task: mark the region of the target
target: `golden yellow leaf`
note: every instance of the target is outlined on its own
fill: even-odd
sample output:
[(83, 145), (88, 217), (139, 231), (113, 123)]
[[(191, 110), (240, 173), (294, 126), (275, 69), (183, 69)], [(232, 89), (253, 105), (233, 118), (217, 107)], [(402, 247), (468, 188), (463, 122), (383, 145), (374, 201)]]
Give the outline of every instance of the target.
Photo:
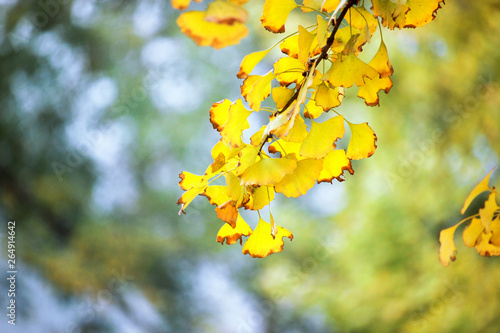
[(316, 105), (322, 107), (323, 111), (328, 111), (332, 108), (339, 106), (341, 104), (339, 98), (339, 90), (335, 87), (331, 86), (328, 82), (322, 82), (318, 87), (315, 96)]
[(205, 175), (197, 175), (184, 171), (178, 175), (181, 180), (178, 185), (185, 191), (189, 190), (194, 187), (197, 186), (202, 186), (207, 184), (206, 177)]
[(367, 36), (365, 32), (356, 28), (349, 26), (338, 30), (335, 36), (335, 40), (331, 48), (333, 52), (338, 54), (347, 55), (351, 53), (354, 55), (358, 55), (362, 51), (362, 47), (367, 43)]
[(255, 163), (246, 169), (246, 170), (241, 176), (241, 185), (254, 185), (269, 186), (274, 185), (282, 180), (285, 175), (293, 172), (297, 164), (296, 160), (283, 158), (265, 158)]
[(258, 148), (254, 146), (245, 146), (240, 153), (240, 159), (238, 165), (238, 166), (235, 171), (236, 175), (239, 176), (251, 165), (254, 164), (257, 159), (259, 148)]
[(247, 11), (240, 6), (231, 2), (224, 0), (214, 0), (208, 4), (205, 17), (205, 21), (223, 24), (232, 25), (235, 23), (244, 23), (248, 20), (248, 15)]
[(252, 146), (257, 147), (259, 146), (264, 138), (264, 132), (266, 128), (266, 125), (263, 125), (258, 131), (251, 136), (250, 141)]
[(444, 0), (408, 0), (407, 4), (410, 10), (406, 13), (405, 20), (404, 28), (414, 28), (422, 26), (434, 20), (436, 12), (441, 6), (442, 2), (444, 5)]
[(405, 24), (405, 15), (410, 9), (407, 3), (409, 1), (398, 1), (376, 0), (372, 0), (372, 7), (371, 7), (374, 17), (382, 17), (382, 25), (392, 30), (397, 27), (401, 29)]
[(378, 26), (377, 19), (367, 10), (363, 7), (350, 7), (349, 12), (345, 17), (346, 21), (353, 27), (360, 31), (364, 31), (367, 26), (371, 37), (376, 30)]
[(480, 209), (479, 212), (481, 223), (484, 228), (486, 233), (490, 233), (491, 231), (491, 224), (494, 214), (500, 207), (497, 205), (496, 200), (496, 193), (494, 189), (490, 194), (483, 208)]
[(300, 35), (296, 34), (288, 37), (282, 42), (279, 45), (281, 51), (289, 56), (293, 58), (298, 58), (299, 49), (299, 45), (298, 41)]
[(491, 224), (492, 236), (489, 242), (496, 246), (500, 246), (500, 215), (496, 215), (498, 216), (493, 220)]
[(255, 84), (262, 76), (260, 75), (250, 75), (246, 77), (242, 84), (240, 88), (241, 94), (246, 100), (247, 96), (253, 88)]
[(332, 151), (325, 156), (323, 162), (323, 167), (319, 176), (317, 180), (318, 183), (325, 182), (332, 182), (333, 178), (335, 178), (339, 181), (343, 181), (342, 175), (344, 170), (348, 170), (351, 175), (354, 174), (354, 170), (352, 168), (351, 161), (347, 158), (346, 153), (344, 149), (338, 149)]
[(255, 210), (259, 210), (267, 206), (270, 202), (274, 200), (275, 196), (275, 192), (273, 187), (263, 186), (257, 187), (252, 187), (251, 192), (250, 199), (245, 205), (245, 209)]
[(232, 200), (230, 200), (218, 206), (215, 209), (218, 218), (227, 223), (233, 228), (235, 227), (237, 218), (239, 214), (236, 206), (236, 202)]
[(467, 197), (461, 210), (461, 214), (464, 214), (466, 210), (472, 201), (480, 194), (485, 191), (491, 191), (492, 189), (488, 186), (490, 177), (495, 168), (494, 167), (488, 174), (480, 183), (476, 185), (476, 186), (470, 193)]
[(283, 57), (278, 60), (274, 65), (274, 71), (276, 78), (280, 83), (282, 85), (287, 86), (292, 83), (299, 83), (305, 78), (302, 74), (305, 70), (303, 64), (297, 59), (289, 57)]
[(307, 126), (304, 121), (300, 114), (297, 114), (297, 115), (294, 120), (293, 126), (292, 127), (286, 136), (281, 137), (285, 141), (298, 143), (303, 142), (307, 135), (308, 135)]
[(230, 105), (229, 112), (229, 116), (228, 120), (222, 127), (220, 132), (222, 137), (226, 141), (233, 147), (239, 147), (243, 145), (242, 137), (242, 131), (249, 128), (249, 124), (247, 120), (248, 117), (251, 113), (251, 111), (246, 110), (242, 103), (241, 99), (239, 99), (234, 103)]
[(177, 18), (177, 23), (183, 33), (194, 40), (199, 46), (211, 46), (217, 49), (232, 45), (238, 44), (241, 39), (247, 36), (248, 32), (248, 28), (243, 23), (235, 23), (231, 25), (210, 22), (205, 20), (205, 12), (199, 11), (191, 11), (182, 14)]
[(475, 246), (478, 239), (478, 238), (484, 229), (484, 228), (481, 223), (480, 219), (474, 218), (473, 218), (469, 226), (466, 227), (463, 232), (463, 239), (464, 243), (467, 247), (471, 247)]
[(248, 236), (252, 234), (252, 230), (239, 214), (234, 228), (229, 225), (230, 224), (225, 223), (220, 229), (217, 234), (217, 241), (224, 245), (224, 239), (227, 245), (235, 244), (239, 239), (241, 246), (242, 242), (241, 236)]
[(276, 152), (280, 152), (282, 157), (286, 156), (289, 154), (294, 154), (300, 158), (299, 154), (300, 146), (301, 148), (301, 143), (289, 142), (282, 140), (284, 139), (280, 139), (269, 145), (268, 150), (270, 153), (275, 154)]
[(292, 97), (294, 93), (294, 89), (289, 89), (285, 87), (276, 87), (272, 89), (272, 96), (278, 110), (283, 108), (289, 101)]
[(497, 246), (491, 243), (490, 242), (492, 235), (492, 233), (486, 233), (482, 232), (479, 236), (477, 243), (475, 247), (478, 253), (482, 256), (496, 256), (500, 255), (500, 247)]
[(377, 138), (373, 130), (369, 127), (367, 123), (357, 124), (347, 122), (351, 130), (351, 138), (348, 146), (347, 153), (347, 158), (351, 160), (356, 160), (360, 159), (367, 158), (373, 155), (377, 147), (375, 143), (376, 143)]
[(325, 156), (336, 147), (335, 142), (338, 139), (342, 138), (345, 132), (344, 123), (344, 119), (341, 115), (332, 118), (322, 123), (312, 121), (311, 128), (308, 135), (302, 144), (300, 150), (300, 156), (307, 158), (321, 158)]
[(328, 29), (328, 23), (321, 15), (317, 15), (317, 24), (316, 37), (319, 48), (321, 48), (326, 45), (328, 34), (327, 27)]
[(232, 102), (224, 98), (224, 100), (214, 103), (211, 108), (209, 114), (210, 112), (210, 121), (212, 124), (213, 128), (219, 131), (223, 128), (222, 127), (227, 121), (229, 117), (229, 110), (231, 103)]
[(207, 187), (202, 195), (207, 197), (211, 205), (215, 205), (219, 206), (231, 200), (227, 193), (228, 192), (228, 188), (227, 186), (219, 185), (213, 185)]
[[(315, 96), (309, 100), (305, 106), (304, 115), (305, 119), (306, 118), (314, 119), (319, 117), (324, 111), (322, 107), (317, 105), (315, 99), (314, 100)], [(318, 93), (316, 91), (313, 95)]]
[(392, 80), (388, 77), (381, 78), (377, 77), (373, 79), (365, 78), (365, 85), (359, 87), (358, 94), (357, 96), (364, 99), (367, 106), (379, 106), (379, 99), (378, 93), (381, 89), (387, 94), (390, 90), (392, 88), (393, 84)]
[(262, 258), (274, 253), (281, 252), (284, 246), (283, 237), (287, 237), (291, 240), (293, 240), (293, 236), (287, 229), (277, 226), (277, 230), (274, 237), (272, 236), (271, 225), (260, 218), (257, 226), (245, 243), (242, 250), (243, 254), (248, 254), (253, 257)]
[(236, 207), (239, 207), (246, 193), (246, 191), (245, 187), (240, 185), (240, 182), (238, 177), (232, 172), (229, 172), (225, 174), (227, 189), (227, 195), (236, 203)]
[(177, 202), (177, 205), (181, 205), (181, 210), (180, 208), (179, 214), (184, 213), (185, 215), (185, 210), (189, 205), (199, 194), (203, 193), (208, 185), (202, 185), (204, 186), (199, 186), (193, 187), (185, 192)]
[(260, 109), (261, 102), (270, 95), (272, 86), (271, 85), (272, 80), (275, 78), (274, 73), (271, 71), (257, 80), (256, 81), (251, 89), (246, 96), (246, 100), (247, 100), (251, 108), (255, 111), (259, 111)]
[(342, 59), (339, 59), (332, 64), (332, 71), (328, 79), (328, 80), (332, 85), (337, 87), (342, 86), (346, 88), (350, 87), (355, 83), (358, 87), (364, 85), (364, 78), (368, 77), (372, 79), (379, 76), (378, 72), (372, 67), (360, 60), (352, 53)]
[[(339, 4), (341, 0), (304, 0), (303, 2), (303, 6), (322, 11), (327, 12), (331, 12), (335, 10)], [(311, 10), (312, 9), (302, 8), (303, 12), (310, 12)]]
[(292, 173), (285, 176), (280, 182), (275, 185), (275, 191), (283, 194), (288, 197), (298, 197), (307, 193), (307, 191), (313, 187), (322, 170), (323, 160), (319, 159), (310, 158), (308, 159), (304, 159), (297, 162), (297, 166)]
[(312, 44), (315, 38), (315, 36), (309, 32), (303, 26), (299, 25), (298, 28), (299, 33), (298, 38), (299, 51), (298, 54), (298, 60), (303, 64), (305, 64), (308, 60)]
[[(171, 0), (171, 4), (173, 8), (180, 10), (184, 10), (188, 8), (191, 2), (191, 0)], [(201, 2), (201, 0), (195, 0), (193, 1), (200, 2)]]
[(382, 40), (377, 52), (369, 64), (372, 67), (379, 73), (381, 78), (387, 77), (393, 75), (393, 67), (388, 56), (387, 48), (383, 40)]
[(266, 0), (264, 5), (263, 12), (261, 19), (262, 24), (265, 29), (274, 33), (283, 33), (285, 30), (285, 24), (290, 13), (294, 9), (299, 6), (292, 0)]
[(240, 65), (240, 69), (238, 73), (237, 72), (237, 77), (241, 79), (247, 78), (248, 76), (259, 62), (269, 53), (270, 49), (266, 50), (251, 53), (245, 56)]
[(454, 226), (443, 230), (440, 233), (439, 242), (440, 240), (439, 259), (443, 266), (449, 266), (450, 260), (453, 261), (456, 259), (455, 253), (456, 249), (454, 242), (454, 233), (459, 224)]

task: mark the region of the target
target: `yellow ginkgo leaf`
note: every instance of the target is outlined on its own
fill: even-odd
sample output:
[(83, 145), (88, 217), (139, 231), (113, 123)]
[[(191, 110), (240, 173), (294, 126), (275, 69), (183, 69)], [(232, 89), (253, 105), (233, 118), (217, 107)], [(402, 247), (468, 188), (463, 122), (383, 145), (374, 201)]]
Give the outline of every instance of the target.
[(363, 6), (358, 7), (350, 7), (349, 12), (345, 17), (346, 21), (353, 27), (361, 31), (365, 31), (364, 30), (367, 26), (371, 37), (376, 30), (378, 26), (377, 19), (367, 10)]
[[(184, 10), (188, 8), (191, 2), (191, 0), (171, 0), (171, 4), (173, 8), (180, 10)], [(200, 2), (201, 2), (201, 0), (195, 0), (193, 1)]]
[(282, 109), (290, 100), (294, 94), (295, 89), (289, 89), (285, 87), (276, 87), (272, 89), (272, 96), (278, 110)]
[(317, 24), (316, 37), (318, 45), (321, 48), (326, 45), (328, 34), (328, 30), (327, 32), (328, 26), (328, 22), (322, 16), (318, 15), (317, 16)]
[(323, 167), (319, 176), (317, 180), (318, 183), (325, 182), (331, 182), (334, 178), (339, 181), (343, 181), (342, 175), (344, 170), (348, 170), (351, 175), (354, 174), (354, 170), (352, 168), (351, 161), (347, 158), (346, 153), (344, 149), (338, 149), (332, 151), (325, 156), (323, 160)]
[(250, 141), (252, 146), (257, 147), (259, 146), (264, 138), (264, 132), (266, 128), (266, 125), (263, 125), (260, 129), (251, 136)]
[(255, 210), (259, 210), (267, 206), (270, 202), (274, 200), (275, 196), (275, 192), (273, 187), (263, 186), (257, 187), (252, 187), (251, 193), (249, 201), (245, 205), (245, 209)]
[[(315, 99), (314, 100), (315, 96), (306, 103), (304, 113), (304, 117), (306, 118), (315, 119), (319, 117), (324, 111), (322, 107), (317, 105)], [(317, 94), (317, 91), (314, 93), (312, 94)]]
[(489, 191), (493, 190), (489, 187), (489, 180), (492, 173), (495, 169), (495, 168), (490, 171), (486, 177), (484, 177), (482, 181), (478, 184), (476, 186), (470, 193), (467, 197), (462, 208), (460, 212), (462, 214), (464, 214), (466, 210), (472, 201), (480, 194), (485, 191)]
[(235, 171), (235, 175), (240, 176), (250, 165), (254, 164), (257, 159), (259, 148), (251, 145), (244, 147), (240, 153), (240, 157), (239, 161), (238, 166)]
[(246, 77), (242, 84), (240, 88), (241, 94), (246, 100), (247, 98), (247, 96), (253, 88), (255, 84), (258, 80), (262, 78), (262, 76), (260, 75), (250, 75)]
[(341, 104), (339, 98), (339, 90), (335, 87), (331, 86), (328, 82), (322, 82), (317, 88), (314, 98), (316, 102), (316, 105), (321, 107), (325, 111), (331, 110), (330, 109), (338, 106)]
[(227, 191), (227, 195), (236, 203), (236, 207), (239, 207), (246, 193), (246, 189), (245, 187), (240, 185), (240, 182), (238, 177), (232, 172), (229, 172), (224, 175), (226, 180)]
[(242, 242), (241, 236), (248, 236), (252, 234), (252, 230), (239, 214), (234, 228), (229, 225), (230, 224), (225, 223), (220, 229), (217, 234), (217, 241), (224, 245), (224, 239), (227, 245), (235, 244), (239, 239), (241, 246)]
[(344, 119), (341, 115), (332, 118), (322, 123), (312, 121), (311, 128), (300, 149), (300, 156), (307, 158), (322, 158), (336, 148), (335, 141), (338, 139), (342, 138), (345, 132), (344, 123)]
[(375, 143), (377, 139), (376, 135), (367, 123), (357, 124), (347, 122), (351, 130), (351, 136), (347, 151), (347, 158), (351, 160), (357, 160), (369, 157), (373, 155), (377, 147)]
[(223, 128), (222, 127), (227, 121), (229, 117), (229, 109), (231, 105), (231, 101), (224, 99), (224, 100), (214, 103), (211, 108), (209, 112), (210, 116), (210, 121), (212, 124), (213, 128), (219, 131)]
[(492, 236), (489, 242), (496, 246), (500, 246), (500, 215), (496, 215), (498, 216), (493, 220), (491, 224)]
[(459, 224), (455, 225), (455, 226), (445, 229), (440, 232), (439, 242), (440, 242), (439, 256), (440, 262), (445, 266), (449, 266), (450, 260), (453, 261), (456, 259), (456, 254), (455, 256), (456, 249), (454, 241), (454, 233)]
[(238, 73), (237, 72), (237, 77), (241, 79), (247, 78), (248, 76), (259, 62), (268, 54), (271, 49), (267, 49), (269, 50), (265, 50), (251, 53), (245, 56), (240, 65), (240, 69)]
[(245, 243), (242, 250), (243, 254), (248, 254), (255, 258), (263, 258), (271, 254), (283, 251), (283, 245), (284, 247), (283, 237), (287, 237), (291, 240), (293, 240), (293, 235), (286, 229), (276, 225), (277, 230), (273, 238), (271, 227), (271, 225), (260, 218), (257, 226)]
[[(372, 7), (371, 7), (374, 17), (382, 17), (382, 25), (392, 30), (397, 27), (401, 29), (406, 24), (405, 15), (411, 9), (408, 5), (409, 0), (403, 1), (372, 0)], [(418, 0), (416, 0), (422, 2), (424, 1)]]
[(209, 185), (202, 185), (204, 186), (199, 186), (193, 187), (184, 193), (181, 197), (177, 202), (177, 205), (181, 205), (181, 208), (178, 214), (184, 213), (185, 215), (185, 210), (189, 205), (198, 195), (203, 193), (207, 187)]
[(247, 11), (240, 6), (229, 1), (223, 0), (214, 0), (208, 4), (205, 17), (205, 21), (224, 24), (231, 25), (235, 23), (244, 23), (248, 20), (248, 15)]
[(199, 46), (211, 46), (217, 49), (232, 45), (238, 44), (240, 40), (248, 35), (248, 29), (243, 23), (235, 23), (230, 25), (211, 22), (205, 20), (205, 12), (199, 11), (192, 11), (181, 14), (177, 19), (177, 23), (183, 33), (194, 40)]
[(229, 143), (233, 147), (239, 147), (244, 145), (242, 139), (242, 131), (250, 127), (247, 119), (251, 112), (251, 111), (246, 110), (242, 103), (241, 99), (239, 99), (234, 103), (230, 105), (229, 112), (229, 116), (228, 120), (222, 127), (220, 132), (223, 139)]
[(261, 102), (270, 95), (272, 86), (271, 85), (272, 80), (275, 78), (274, 73), (271, 71), (257, 80), (256, 81), (251, 89), (246, 96), (246, 100), (247, 100), (251, 108), (255, 111), (259, 111), (260, 109)]
[(219, 185), (213, 185), (207, 187), (202, 195), (207, 197), (209, 201), (210, 204), (213, 205), (219, 206), (231, 200), (227, 193), (228, 192), (228, 188), (227, 186)]
[(487, 256), (487, 257), (500, 255), (500, 247), (495, 245), (491, 243), (490, 242), (492, 235), (492, 233), (486, 233), (482, 232), (484, 233), (480, 233), (477, 243), (475, 247), (478, 253), (482, 256)]
[(285, 176), (280, 182), (275, 185), (275, 191), (283, 194), (288, 197), (292, 197), (296, 198), (307, 193), (307, 191), (313, 187), (322, 170), (323, 160), (319, 159), (310, 158), (308, 159), (304, 159), (297, 162), (297, 166), (292, 173)]
[(301, 157), (299, 156), (299, 152), (301, 145), (301, 143), (289, 142), (282, 140), (284, 139), (280, 139), (268, 146), (268, 151), (273, 154), (280, 152), (282, 157), (286, 156), (289, 154), (296, 154), (294, 155)]
[(278, 60), (274, 65), (274, 71), (276, 78), (282, 86), (287, 86), (293, 83), (297, 83), (301, 82), (304, 78), (302, 74), (305, 70), (303, 64), (297, 59), (289, 57), (283, 57)]
[(473, 218), (469, 226), (467, 226), (464, 230), (462, 235), (463, 237), (464, 244), (468, 247), (472, 247), (476, 245), (478, 238), (484, 229), (484, 228), (481, 223), (480, 219), (474, 218)]
[(307, 126), (299, 113), (295, 118), (293, 126), (290, 130), (287, 135), (281, 138), (285, 141), (299, 143), (303, 141), (306, 137), (308, 135)]
[(263, 12), (261, 19), (262, 24), (265, 29), (274, 33), (281, 33), (285, 32), (285, 24), (290, 13), (294, 9), (298, 7), (294, 0), (266, 0), (264, 5)]
[(265, 158), (255, 163), (246, 169), (246, 170), (241, 176), (241, 185), (252, 185), (269, 186), (274, 185), (282, 180), (285, 175), (292, 173), (296, 166), (297, 162), (293, 159), (279, 158)]
[(203, 186), (207, 184), (206, 175), (196, 175), (185, 171), (181, 173), (180, 172), (179, 177), (182, 180), (179, 182), (179, 186), (185, 191), (189, 190), (194, 187), (197, 186)]
[(288, 37), (282, 42), (279, 45), (281, 51), (289, 56), (293, 58), (298, 58), (299, 48), (299, 41), (298, 43), (299, 35), (297, 34)]
[(491, 224), (493, 217), (495, 213), (500, 207), (497, 205), (496, 200), (496, 192), (494, 189), (490, 194), (483, 208), (480, 209), (479, 212), (481, 223), (484, 228), (486, 233), (490, 233), (491, 231)]
[(364, 78), (368, 77), (372, 79), (379, 76), (378, 72), (372, 67), (362, 61), (352, 53), (347, 56), (334, 62), (332, 65), (330, 74), (328, 80), (332, 85), (337, 87), (342, 86), (346, 88), (350, 87), (355, 83), (358, 87), (364, 85)]
[(381, 78), (387, 77), (392, 75), (394, 70), (391, 62), (388, 56), (387, 48), (383, 40), (382, 40), (377, 52), (369, 64), (372, 67), (379, 73)]
[(390, 90), (392, 88), (393, 84), (392, 80), (388, 77), (381, 78), (377, 77), (373, 79), (365, 78), (365, 85), (359, 87), (358, 94), (357, 96), (364, 99), (367, 106), (379, 106), (379, 99), (378, 93), (381, 89), (387, 94)]
[(234, 228), (236, 223), (237, 218), (239, 214), (236, 206), (236, 202), (232, 200), (230, 200), (218, 206), (215, 209), (218, 218), (227, 223), (232, 227)]
[(299, 45), (298, 60), (303, 64), (304, 64), (308, 61), (311, 47), (315, 38), (315, 36), (308, 31), (303, 26), (299, 25), (298, 28), (299, 33), (298, 38), (298, 47)]
[(410, 10), (406, 13), (405, 20), (404, 28), (414, 28), (422, 26), (434, 20), (436, 12), (441, 6), (442, 2), (444, 5), (444, 0), (407, 0), (407, 4)]

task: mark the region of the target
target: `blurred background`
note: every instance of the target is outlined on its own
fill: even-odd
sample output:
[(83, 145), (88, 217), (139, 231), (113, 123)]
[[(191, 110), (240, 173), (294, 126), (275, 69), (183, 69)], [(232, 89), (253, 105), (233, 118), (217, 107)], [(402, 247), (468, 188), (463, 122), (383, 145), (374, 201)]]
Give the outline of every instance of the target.
[[(459, 211), (467, 194), (500, 160), (500, 1), (448, 1), (432, 23), (416, 30), (384, 31), (384, 36), (395, 71), (393, 89), (388, 95), (382, 94), (380, 107), (370, 108), (351, 91), (338, 111), (352, 122), (368, 122), (378, 135), (378, 149), (371, 158), (354, 163), (355, 176), (346, 175), (346, 182), (320, 185), (298, 200), (280, 197), (272, 209), (276, 221), (294, 234), (293, 243), (285, 239), (284, 251), (261, 260), (242, 255), (240, 245), (222, 246), (214, 241), (221, 223), (205, 198), (196, 198), (185, 216), (177, 216), (178, 174), (184, 170), (200, 174), (211, 161), (210, 149), (219, 139), (208, 120), (208, 111), (213, 101), (238, 98), (240, 81), (235, 77), (242, 57), (249, 52), (268, 48), (278, 37), (264, 31), (259, 22), (263, 1), (252, 1), (245, 7), (250, 13), (250, 36), (237, 45), (217, 51), (198, 47), (180, 32), (175, 22), (179, 14), (167, 0), (126, 1), (122, 0), (31, 1), (0, 0), (0, 237), (2, 277), (0, 284), (0, 332), (500, 332), (500, 259), (483, 257), (463, 245), (460, 227), (456, 235), (457, 261), (444, 268), (438, 261), (438, 232), (462, 219)], [(16, 327), (7, 324), (7, 221), (16, 220), (17, 304)], [(268, 71), (276, 59), (271, 56), (256, 71)], [(293, 14), (290, 31), (303, 21), (299, 12)], [(476, 214), (480, 204), (477, 200), (468, 211)], [(380, 39), (377, 32), (372, 43), (375, 53)], [(258, 218), (252, 214), (248, 224), (255, 226)], [(493, 183), (499, 185), (498, 175), (493, 174)]]

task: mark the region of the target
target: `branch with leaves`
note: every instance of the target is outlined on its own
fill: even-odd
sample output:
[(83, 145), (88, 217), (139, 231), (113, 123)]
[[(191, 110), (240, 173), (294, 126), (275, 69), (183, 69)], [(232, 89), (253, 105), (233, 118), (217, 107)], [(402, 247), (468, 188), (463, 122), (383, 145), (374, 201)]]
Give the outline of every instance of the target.
[[(237, 77), (243, 80), (241, 94), (250, 109), (249, 111), (241, 98), (233, 102), (226, 99), (213, 104), (210, 110), (210, 122), (222, 137), (211, 150), (213, 161), (202, 176), (183, 171), (180, 175), (180, 186), (185, 192), (179, 200), (181, 215), (198, 195), (205, 196), (214, 207), (217, 215), (224, 223), (216, 236), (219, 243), (233, 244), (248, 236), (242, 252), (258, 258), (283, 250), (283, 237), (293, 238), (291, 232), (275, 224), (270, 205), (277, 193), (294, 198), (304, 195), (316, 184), (344, 180), (344, 171), (354, 174), (351, 161), (370, 157), (375, 152), (377, 136), (367, 123), (355, 124), (345, 119), (338, 108), (342, 102), (346, 89), (358, 87), (358, 95), (369, 106), (379, 106), (379, 91), (388, 93), (392, 86), (393, 70), (383, 38), (375, 55), (368, 64), (358, 57), (381, 25), (390, 29), (419, 27), (433, 20), (443, 0), (410, 0), (403, 2), (373, 1), (369, 10), (365, 1), (349, 0), (304, 0), (300, 6), (292, 0), (265, 0), (261, 20), (263, 27), (274, 33), (283, 33), (290, 11), (300, 8), (302, 15), (315, 15), (315, 25), (308, 27), (298, 26), (298, 31), (288, 36), (271, 48), (249, 54), (242, 60)], [(183, 32), (194, 40), (198, 45), (218, 48), (237, 43), (248, 33), (245, 23), (249, 16), (242, 7), (247, 0), (216, 0), (209, 3), (206, 11), (192, 11), (181, 14), (177, 22)], [(270, 112), (269, 121), (251, 136), (249, 144), (243, 141), (242, 133), (249, 128), (248, 118), (253, 112)], [(285, 55), (275, 62), (272, 69), (264, 75), (251, 74), (255, 67), (277, 45)], [(240, 208), (257, 211), (259, 219), (257, 226), (253, 230), (239, 214)], [(187, 8), (189, 0), (171, 0), (175, 8)], [(269, 210), (269, 222), (264, 221), (259, 212), (267, 206)], [(345, 137), (346, 125), (350, 128), (350, 137)], [(342, 140), (346, 149), (340, 148)], [(267, 145), (267, 154), (263, 148)]]

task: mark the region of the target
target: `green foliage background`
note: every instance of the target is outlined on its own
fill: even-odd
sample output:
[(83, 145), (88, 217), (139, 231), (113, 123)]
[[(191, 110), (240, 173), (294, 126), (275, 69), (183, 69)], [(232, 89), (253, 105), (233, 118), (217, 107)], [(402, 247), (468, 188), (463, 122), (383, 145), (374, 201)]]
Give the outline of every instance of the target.
[[(121, 332), (126, 327), (147, 332), (500, 332), (499, 258), (482, 258), (473, 249), (466, 249), (457, 233), (458, 260), (445, 268), (438, 262), (438, 231), (459, 221), (461, 204), (474, 185), (499, 162), (500, 150), (500, 6), (498, 1), (450, 1), (439, 11), (436, 20), (421, 29), (383, 32), (395, 72), (391, 94), (381, 97), (381, 108), (369, 108), (351, 92), (339, 111), (355, 121), (367, 121), (378, 135), (377, 152), (370, 158), (354, 165), (355, 174), (342, 183), (322, 184), (299, 200), (281, 200), (272, 209), (276, 221), (294, 233), (294, 240), (285, 244), (284, 252), (259, 260), (241, 255), (239, 245), (221, 246), (214, 241), (221, 223), (204, 199), (198, 198), (180, 218), (175, 203), (182, 191), (177, 187), (177, 174), (185, 169), (198, 174), (210, 163), (210, 149), (218, 139), (208, 120), (209, 105), (223, 98), (238, 99), (240, 82), (235, 78), (241, 58), (251, 51), (267, 48), (273, 40), (258, 23), (261, 2), (249, 3), (251, 36), (240, 45), (217, 51), (197, 47), (178, 31), (175, 20), (178, 15), (166, 1), (101, 1), (49, 2), (8, 1), (0, 7), (0, 204), (2, 258), (6, 258), (5, 228), (8, 220), (17, 221), (17, 256), (20, 261), (18, 327), (35, 327), (35, 331)], [(86, 303), (91, 313), (75, 305), (67, 320), (49, 321), (36, 316), (37, 310), (55, 303), (54, 308)], [(50, 292), (50, 300), (28, 293), (33, 273)], [(133, 305), (140, 299), (150, 305), (156, 320), (147, 320)], [(132, 324), (111, 315), (114, 310), (130, 315)], [(476, 213), (480, 204), (476, 202), (469, 212)], [(3, 318), (0, 329), (10, 329)], [(300, 24), (299, 12), (291, 20)]]

